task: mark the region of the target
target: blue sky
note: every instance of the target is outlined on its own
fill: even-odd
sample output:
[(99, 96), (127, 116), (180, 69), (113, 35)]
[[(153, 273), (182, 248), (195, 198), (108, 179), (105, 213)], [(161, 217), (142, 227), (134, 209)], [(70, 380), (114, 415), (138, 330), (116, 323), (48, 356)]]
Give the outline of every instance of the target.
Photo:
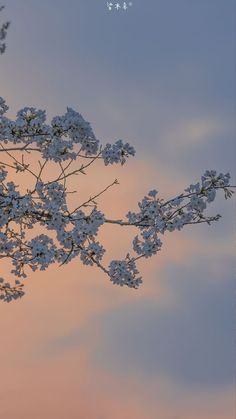
[[(67, 105), (79, 108), (92, 122), (99, 136), (107, 138), (120, 136), (127, 137), (143, 155), (150, 159), (160, 155), (179, 171), (196, 176), (209, 165), (220, 170), (233, 170), (235, 164), (234, 149), (234, 2), (230, 0), (224, 1), (155, 1), (136, 0), (127, 12), (109, 12), (104, 1), (85, 0), (64, 2), (59, 0), (55, 2), (17, 1), (9, 0), (5, 14), (11, 18), (12, 26), (8, 38), (8, 54), (4, 59), (5, 70), (11, 78), (12, 88), (19, 88), (19, 80), (23, 91), (19, 96), (19, 105), (37, 102), (37, 106), (46, 107), (50, 113), (63, 111)], [(10, 65), (13, 59), (17, 66)], [(201, 127), (196, 134), (196, 125)]]

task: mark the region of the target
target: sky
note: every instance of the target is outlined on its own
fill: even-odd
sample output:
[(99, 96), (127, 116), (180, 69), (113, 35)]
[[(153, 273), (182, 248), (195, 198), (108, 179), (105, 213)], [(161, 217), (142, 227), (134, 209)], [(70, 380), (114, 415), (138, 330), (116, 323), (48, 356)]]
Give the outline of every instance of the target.
[[(76, 260), (60, 268), (51, 267), (45, 272), (36, 272), (27, 279), (26, 294), (22, 300), (0, 306), (1, 346), (0, 417), (7, 419), (233, 419), (235, 415), (235, 316), (234, 312), (235, 276), (235, 263), (234, 259), (235, 201), (226, 201), (220, 195), (210, 209), (212, 214), (221, 213), (222, 219), (210, 227), (203, 225), (188, 227), (165, 237), (162, 251), (157, 256), (139, 263), (144, 282), (138, 291), (113, 286), (96, 268), (84, 267)], [(92, 167), (87, 177), (76, 178), (72, 183), (81, 199), (99, 191), (116, 178), (120, 184), (100, 198), (100, 207), (109, 218), (123, 218), (129, 209), (136, 210), (138, 201), (151, 189), (156, 188), (163, 197), (175, 196), (191, 183), (196, 183), (207, 168), (230, 173), (235, 185), (235, 0), (134, 0), (127, 10), (109, 11), (104, 0), (5, 0), (6, 7), (0, 18), (12, 21), (7, 36), (7, 51), (0, 59), (0, 94), (10, 106), (9, 115), (13, 117), (21, 107), (30, 106), (47, 110), (48, 118), (63, 114), (68, 106), (80, 112), (91, 123), (97, 137), (104, 143), (123, 138), (135, 147), (137, 155), (122, 167)], [(122, 258), (130, 246), (133, 232), (114, 226), (105, 227), (102, 236), (109, 258)], [(1, 275), (9, 276), (9, 266), (1, 262)]]

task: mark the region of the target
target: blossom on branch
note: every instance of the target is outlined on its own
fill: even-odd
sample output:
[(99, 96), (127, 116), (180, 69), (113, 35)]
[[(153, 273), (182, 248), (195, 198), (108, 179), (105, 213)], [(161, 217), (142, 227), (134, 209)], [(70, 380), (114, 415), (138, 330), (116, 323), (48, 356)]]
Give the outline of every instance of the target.
[[(107, 186), (103, 190), (71, 209), (68, 203), (68, 179), (74, 176), (86, 174), (89, 167), (101, 158), (105, 166), (116, 163), (122, 165), (135, 154), (134, 148), (121, 139), (103, 146), (96, 137), (89, 123), (77, 112), (69, 107), (63, 116), (55, 116), (48, 125), (45, 111), (26, 106), (18, 112), (14, 121), (5, 116), (8, 108), (4, 100), (0, 97), (0, 259), (9, 259), (13, 266), (11, 273), (18, 278), (13, 286), (3, 278), (0, 279), (0, 299), (8, 302), (24, 296), (23, 282), (30, 271), (45, 270), (52, 264), (63, 265), (78, 257), (84, 265), (96, 266), (104, 272), (113, 284), (137, 289), (143, 281), (135, 262), (141, 258), (150, 258), (161, 250), (162, 244), (160, 236), (193, 224), (208, 223), (219, 220), (220, 215), (210, 216), (206, 213), (209, 204), (214, 201), (217, 191), (223, 191), (226, 199), (232, 196), (234, 186), (230, 185), (230, 175), (207, 170), (199, 182), (188, 187), (178, 196), (168, 200), (162, 199), (156, 189), (152, 189), (138, 204), (138, 211), (134, 212), (129, 211), (125, 219), (110, 220), (99, 210), (97, 199), (110, 188), (118, 184), (117, 179)], [(134, 226), (138, 230), (132, 242), (134, 254), (127, 254), (123, 260), (112, 260), (106, 268), (103, 262), (105, 250), (99, 240), (99, 232), (104, 224), (116, 224), (127, 227)], [(19, 184), (21, 174), (26, 172), (32, 178), (33, 184), (24, 194), (19, 186), (10, 178), (14, 172), (18, 174)], [(55, 165), (59, 172), (52, 181), (47, 178), (46, 169), (49, 163)], [(33, 153), (38, 155), (38, 169), (24, 159)], [(40, 234), (34, 234), (33, 229), (36, 225), (40, 227)], [(72, 169), (72, 162), (78, 166)]]

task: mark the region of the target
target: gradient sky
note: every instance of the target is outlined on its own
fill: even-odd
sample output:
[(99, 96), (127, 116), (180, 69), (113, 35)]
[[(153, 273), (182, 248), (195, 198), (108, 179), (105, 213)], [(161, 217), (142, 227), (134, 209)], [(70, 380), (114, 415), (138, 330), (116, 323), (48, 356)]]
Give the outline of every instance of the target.
[[(233, 419), (235, 415), (234, 359), (235, 355), (234, 281), (235, 271), (233, 237), (235, 204), (220, 197), (212, 206), (212, 214), (220, 212), (224, 217), (214, 226), (195, 226), (166, 236), (161, 254), (139, 264), (145, 282), (138, 291), (115, 287), (96, 269), (83, 267), (78, 260), (59, 269), (51, 268), (45, 273), (35, 273), (27, 282), (26, 296), (19, 302), (0, 305), (1, 342), (0, 417), (7, 419)], [(102, 208), (110, 218), (123, 217), (130, 208), (136, 210), (138, 200), (153, 187), (165, 197), (180, 193), (188, 185), (197, 181), (207, 168), (231, 173), (235, 185), (235, 0), (134, 0), (128, 11), (109, 12), (104, 0), (5, 0), (4, 18), (11, 20), (6, 52), (1, 58), (1, 96), (7, 100), (12, 117), (20, 107), (31, 106), (47, 110), (49, 117), (65, 112), (67, 105), (79, 111), (91, 123), (98, 138), (105, 143), (122, 137), (137, 149), (136, 157), (123, 167), (93, 167), (89, 179), (79, 178), (72, 183), (79, 191), (80, 199), (100, 190), (116, 177), (121, 183), (100, 200)], [(115, 227), (104, 228), (102, 236), (110, 257), (122, 258), (131, 242), (132, 232)], [(8, 265), (1, 265), (1, 273), (8, 275)]]

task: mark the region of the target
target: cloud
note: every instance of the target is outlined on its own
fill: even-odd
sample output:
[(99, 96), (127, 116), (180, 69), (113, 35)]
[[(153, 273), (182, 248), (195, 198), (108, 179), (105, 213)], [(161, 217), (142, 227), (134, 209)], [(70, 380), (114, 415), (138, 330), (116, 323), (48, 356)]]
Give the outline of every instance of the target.
[[(156, 301), (142, 301), (135, 304), (127, 304), (100, 317), (99, 324), (101, 331), (100, 345), (94, 353), (94, 361), (98, 364), (102, 363), (109, 370), (127, 374), (137, 371), (145, 375), (160, 377), (168, 377), (183, 387), (202, 388), (222, 388), (233, 385), (234, 377), (233, 367), (234, 363), (234, 344), (233, 340), (234, 320), (234, 296), (233, 263), (225, 258), (214, 260), (215, 267), (207, 266), (207, 260), (202, 258), (191, 265), (176, 265), (165, 269), (163, 277), (172, 293), (174, 302), (171, 306), (164, 306)], [(217, 276), (217, 265), (225, 267), (224, 277)]]
[(189, 118), (184, 121), (178, 121), (178, 124), (171, 129), (165, 133), (163, 140), (166, 146), (173, 147), (178, 149), (178, 147), (190, 147), (189, 152), (192, 146), (196, 145), (200, 146), (205, 143), (212, 139), (213, 136), (221, 135), (225, 133), (228, 127), (225, 121), (219, 121), (219, 119), (215, 117), (207, 117), (205, 114), (201, 117)]

